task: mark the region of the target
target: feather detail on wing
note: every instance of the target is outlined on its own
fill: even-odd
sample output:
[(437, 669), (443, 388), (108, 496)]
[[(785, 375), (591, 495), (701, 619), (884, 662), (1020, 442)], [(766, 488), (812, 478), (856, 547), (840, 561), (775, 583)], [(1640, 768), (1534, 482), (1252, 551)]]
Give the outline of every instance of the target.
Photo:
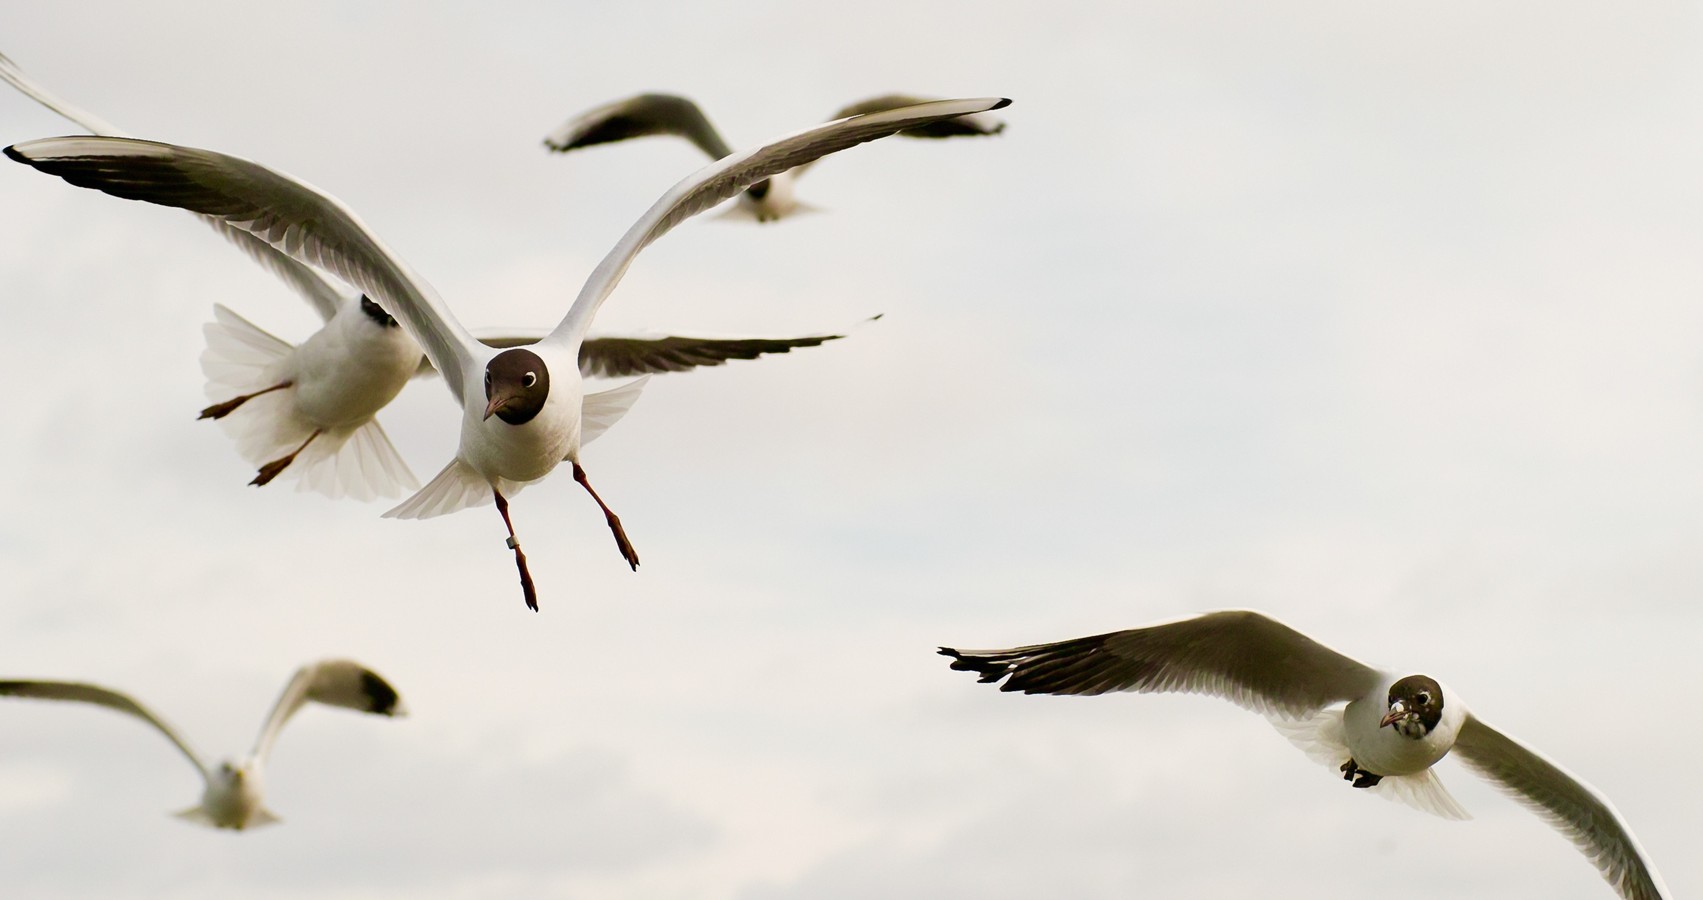
[(396, 689), (377, 673), (351, 660), (329, 659), (303, 666), (292, 676), (265, 721), (251, 755), (254, 759), (264, 762), (284, 725), (306, 704), (310, 702), (396, 718), (407, 714)]
[(1608, 800), (1570, 772), (1469, 714), (1462, 726), (1451, 754), (1534, 812), (1572, 841), (1625, 900), (1662, 900), (1670, 895), (1631, 831)]
[(783, 137), (755, 149), (727, 156), (678, 183), (635, 223), (592, 273), (567, 314), (547, 339), (572, 345), (582, 339), (599, 307), (610, 294), (640, 251), (684, 220), (738, 194), (753, 183), (828, 154), (938, 120), (1007, 106), (1009, 100), (991, 99), (942, 101), (830, 122)]
[(598, 106), (569, 120), (543, 138), (545, 144), (551, 151), (562, 152), (593, 145), (652, 135), (670, 135), (686, 138), (715, 160), (728, 156), (732, 151), (696, 104), (684, 97), (662, 94), (642, 94)]
[(649, 379), (649, 375), (607, 390), (584, 395), (582, 401), (580, 445), (584, 446), (597, 438), (620, 419), (633, 407)]
[(1379, 677), (1377, 671), (1318, 643), (1279, 622), (1253, 611), (1235, 610), (1209, 613), (1173, 622), (1053, 643), (990, 651), (963, 651), (941, 647), (940, 652), (953, 658), (951, 668), (975, 672), (984, 683), (1005, 680), (1000, 690), (1056, 694), (1099, 694), (1114, 691), (1200, 693), (1220, 697), (1269, 716), (1302, 719), (1331, 704), (1353, 700), (1372, 688)]
[(73, 682), (9, 680), (0, 682), (0, 696), (79, 702), (102, 706), (138, 718), (164, 734), (206, 779), (208, 768), (202, 759), (174, 728), (138, 702), (126, 695), (100, 686)]
[(302, 263), (321, 267), (361, 290), (401, 322), (437, 364), (458, 404), (464, 396), (463, 384), (479, 352), (477, 344), (427, 285), (341, 202), (304, 183), (247, 160), (210, 151), (126, 138), (68, 137), (33, 141), (8, 147), (5, 155), (74, 184), (125, 198), (181, 208), (212, 217), (252, 235)]

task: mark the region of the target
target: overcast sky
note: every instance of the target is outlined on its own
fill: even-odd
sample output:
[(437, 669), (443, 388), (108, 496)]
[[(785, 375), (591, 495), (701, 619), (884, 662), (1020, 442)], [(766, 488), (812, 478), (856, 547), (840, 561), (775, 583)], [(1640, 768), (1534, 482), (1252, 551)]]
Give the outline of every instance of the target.
[[(1364, 661), (1438, 676), (1486, 719), (1594, 783), (1620, 808), (1678, 897), (1703, 893), (1699, 688), (1703, 674), (1703, 24), (1697, 4), (1288, 2), (513, 4), (299, 2), (225, 9), (161, 0), (0, 7), (0, 49), (43, 83), (134, 134), (241, 154), (310, 181), (350, 204), (474, 327), (553, 325), (595, 262), (658, 195), (704, 161), (690, 145), (657, 139), (552, 157), (539, 140), (570, 113), (642, 90), (689, 93), (737, 147), (797, 129), (856, 99), (887, 92), (1014, 98), (998, 139), (861, 146), (812, 168), (798, 194), (827, 211), (764, 227), (700, 217), (646, 250), (600, 315), (596, 330), (782, 335), (857, 327), (849, 339), (784, 357), (653, 379), (635, 410), (583, 455), (587, 471), (626, 524), (645, 564), (629, 573), (589, 498), (560, 472), (513, 503), (543, 606), (526, 612), (491, 508), (420, 522), (380, 520), (383, 507), (245, 484), (253, 472), (201, 409), (200, 328), (217, 302), (294, 341), (317, 326), (309, 308), (187, 215), (79, 190), (9, 162), (0, 165), (0, 363), (9, 411), (0, 468), (0, 677), (83, 679), (134, 692), (212, 756), (242, 753), (292, 669), (318, 656), (355, 656), (395, 682), (414, 714), (396, 722), (310, 707), (282, 735), (267, 775), (280, 826), (238, 835), (197, 829), (166, 814), (197, 802), (200, 781), (157, 733), (98, 708), (0, 702), (0, 879), (21, 898), (602, 898), (641, 900), (916, 897), (1612, 897), (1567, 840), (1449, 760), (1442, 776), (1476, 819), (1450, 823), (1358, 793), (1230, 703), (1189, 696), (1010, 697), (947, 668), (935, 645), (990, 647), (1063, 639), (1220, 607), (1257, 607)], [(437, 381), (412, 384), (380, 420), (422, 481), (454, 453), (458, 414)], [(0, 144), (75, 131), (21, 95), (0, 89)]]

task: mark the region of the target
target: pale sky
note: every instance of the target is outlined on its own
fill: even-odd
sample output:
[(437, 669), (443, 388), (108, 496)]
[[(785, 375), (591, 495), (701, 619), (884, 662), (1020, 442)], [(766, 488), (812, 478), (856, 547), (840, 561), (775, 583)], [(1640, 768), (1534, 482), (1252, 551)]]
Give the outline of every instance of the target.
[[(705, 161), (689, 144), (653, 139), (552, 157), (540, 138), (571, 113), (642, 90), (690, 94), (737, 147), (792, 131), (874, 93), (1013, 97), (1003, 136), (975, 142), (883, 141), (820, 163), (798, 188), (822, 213), (762, 227), (701, 216), (646, 250), (598, 317), (598, 330), (782, 335), (861, 327), (828, 347), (652, 381), (636, 409), (583, 455), (645, 561), (629, 573), (589, 498), (561, 472), (513, 503), (543, 609), (526, 611), (491, 507), (418, 523), (379, 519), (385, 507), (245, 484), (253, 471), (201, 409), (200, 328), (219, 302), (291, 341), (317, 326), (307, 306), (187, 215), (79, 190), (8, 161), (0, 165), (0, 362), (12, 410), (0, 468), (0, 676), (86, 680), (135, 693), (213, 757), (243, 753), (284, 681), (305, 660), (350, 655), (389, 677), (414, 713), (398, 722), (310, 707), (283, 732), (268, 769), (269, 805), (285, 823), (241, 835), (197, 829), (167, 815), (198, 800), (200, 779), (146, 726), (96, 708), (0, 700), (0, 877), (9, 896), (40, 898), (587, 898), (681, 900), (907, 897), (1613, 897), (1585, 858), (1537, 818), (1447, 759), (1440, 771), (1475, 820), (1450, 823), (1355, 792), (1252, 715), (1208, 697), (1010, 697), (946, 667), (935, 646), (995, 647), (1062, 639), (1223, 607), (1256, 607), (1366, 662), (1435, 675), (1485, 719), (1589, 780), (1619, 807), (1677, 897), (1703, 893), (1703, 775), (1695, 765), (1703, 598), (1703, 10), (1695, 4), (1289, 2), (563, 4), (297, 3), (224, 9), (164, 1), (0, 6), (0, 49), (41, 82), (134, 134), (242, 155), (308, 180), (351, 206), (474, 327), (553, 325), (598, 259), (657, 196)], [(458, 415), (440, 383), (420, 381), (379, 418), (422, 481), (454, 452)], [(0, 144), (76, 131), (20, 94), (0, 88)]]

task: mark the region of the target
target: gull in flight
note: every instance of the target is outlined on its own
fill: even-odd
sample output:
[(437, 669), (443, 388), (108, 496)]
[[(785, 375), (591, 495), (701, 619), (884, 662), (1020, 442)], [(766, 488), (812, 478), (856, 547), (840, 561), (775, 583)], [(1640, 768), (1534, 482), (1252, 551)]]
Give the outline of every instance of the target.
[(1430, 676), (1375, 669), (1339, 653), (1256, 611), (1216, 611), (1172, 622), (1053, 643), (984, 652), (941, 648), (954, 669), (975, 672), (983, 683), (1000, 682), (1000, 690), (1039, 694), (1100, 694), (1113, 691), (1198, 693), (1221, 697), (1263, 715), (1311, 758), (1335, 769), (1351, 784), (1448, 818), (1468, 818), (1466, 813), (1445, 789), (1432, 766), (1450, 753), (1570, 838), (1625, 900), (1661, 900), (1670, 896), (1636, 839), (1607, 799), (1574, 775), (1477, 718), (1455, 693)]
[[(543, 138), (547, 149), (558, 152), (649, 135), (670, 135), (687, 139), (713, 159), (725, 158), (733, 152), (698, 106), (689, 99), (678, 95), (644, 93), (599, 106), (567, 121)], [(800, 165), (746, 187), (732, 213), (762, 222), (777, 220), (794, 213), (814, 209), (794, 199), (794, 183), (808, 165)], [(899, 135), (922, 138), (994, 135), (1004, 130), (1005, 122), (985, 113), (975, 113), (905, 129)], [(863, 100), (838, 110), (830, 119), (835, 119), (917, 105), (931, 99), (901, 94), (889, 94)]]
[[(217, 420), (236, 444), (240, 454), (259, 468), (250, 485), (265, 485), (281, 475), (297, 477), (299, 489), (362, 500), (400, 496), (420, 484), (374, 417), (417, 374), (434, 374), (419, 345), (381, 305), (216, 216), (197, 216), (291, 288), (319, 315), (325, 325), (297, 346), (276, 337), (219, 303), (214, 306), (214, 320), (203, 327), (206, 347), (200, 359), (211, 404), (198, 417)], [(826, 334), (797, 337), (590, 336), (580, 345), (579, 364), (583, 376), (621, 377), (691, 369), (818, 345), (843, 336)], [(127, 137), (126, 133), (58, 96), (25, 74), (13, 61), (0, 53), (0, 79), (94, 135)], [(543, 336), (510, 334), (479, 337), (493, 347), (523, 346)]]
[(168, 723), (128, 695), (99, 686), (74, 682), (23, 680), (0, 681), (0, 696), (83, 702), (103, 706), (136, 717), (161, 731), (195, 766), (205, 785), (200, 804), (174, 814), (181, 819), (216, 828), (243, 830), (280, 821), (264, 804), (264, 766), (281, 729), (297, 711), (310, 702), (392, 717), (407, 714), (396, 691), (383, 677), (353, 661), (332, 659), (303, 666), (292, 677), (269, 714), (249, 755), (241, 760), (225, 760), (212, 767)]
[(1008, 99), (941, 100), (843, 119), (806, 129), (720, 160), (679, 182), (647, 211), (595, 268), (558, 326), (534, 345), (497, 350), (476, 340), (427, 284), (342, 203), (314, 188), (255, 163), (210, 151), (123, 138), (73, 137), (38, 140), (5, 148), (7, 156), (83, 187), (214, 216), (311, 265), (320, 266), (359, 288), (398, 319), (418, 341), (463, 410), (457, 454), (433, 480), (385, 516), (422, 519), (493, 501), (505, 523), (527, 606), (537, 610), (536, 591), (509, 514), (509, 500), (522, 486), (543, 479), (563, 460), (601, 509), (623, 559), (635, 570), (640, 560), (618, 517), (592, 488), (579, 459), (581, 445), (626, 412), (643, 380), (598, 394), (584, 394), (578, 358), (590, 322), (640, 251), (680, 222), (736, 194), (754, 182), (850, 146), (937, 121), (1003, 107)]

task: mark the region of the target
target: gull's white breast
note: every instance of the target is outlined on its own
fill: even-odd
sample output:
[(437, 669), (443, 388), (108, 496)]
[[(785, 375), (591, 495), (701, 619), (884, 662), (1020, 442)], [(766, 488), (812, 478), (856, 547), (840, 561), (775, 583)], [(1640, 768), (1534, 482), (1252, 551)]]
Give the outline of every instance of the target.
[(1466, 714), (1465, 706), (1446, 685), (1441, 687), (1444, 704), (1439, 724), (1424, 737), (1416, 740), (1402, 736), (1394, 727), (1380, 727), (1379, 723), (1388, 710), (1388, 693), (1396, 678), (1386, 677), (1370, 694), (1349, 703), (1344, 711), (1344, 738), (1356, 764), (1364, 770), (1386, 776), (1408, 775), (1423, 771), (1439, 761), (1453, 746)]

